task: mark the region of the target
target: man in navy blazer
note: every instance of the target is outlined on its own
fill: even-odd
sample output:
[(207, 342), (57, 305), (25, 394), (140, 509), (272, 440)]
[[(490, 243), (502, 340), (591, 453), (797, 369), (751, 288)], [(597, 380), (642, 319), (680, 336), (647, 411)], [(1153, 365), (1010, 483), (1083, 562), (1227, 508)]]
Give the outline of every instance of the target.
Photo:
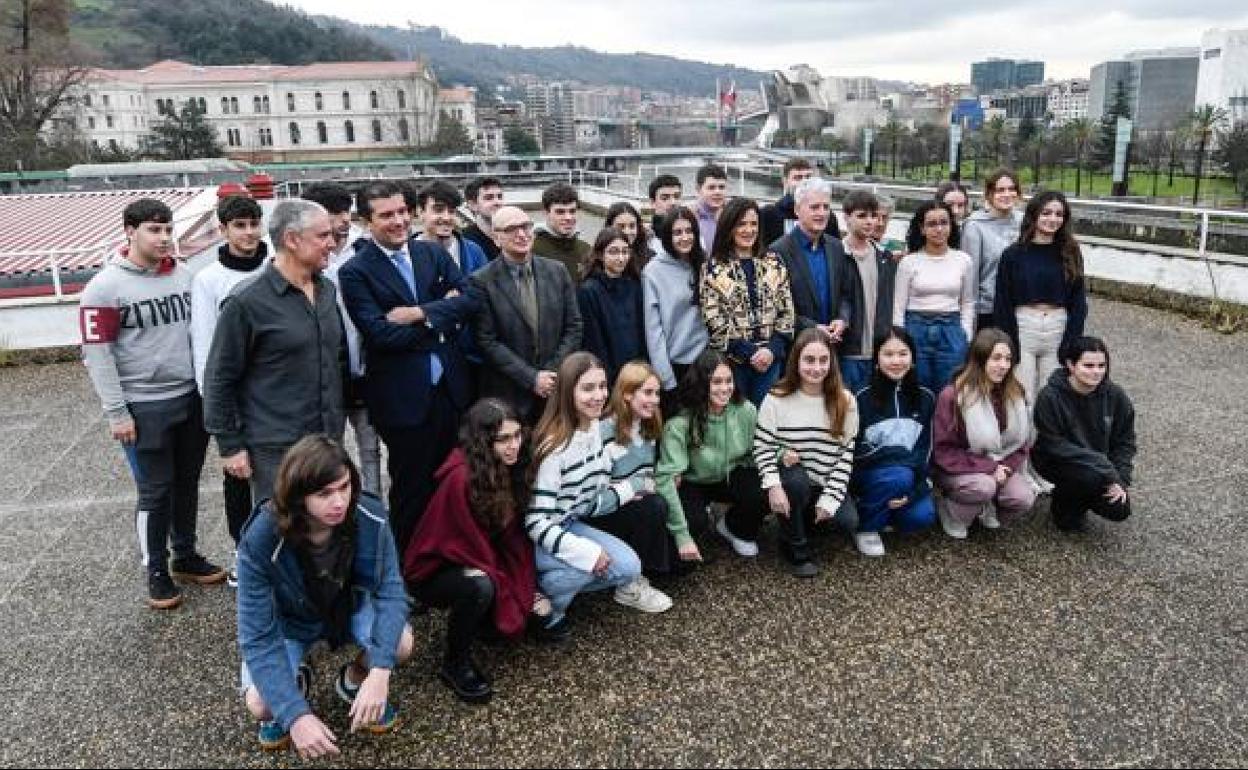
[(831, 209), (831, 187), (825, 180), (810, 178), (799, 183), (793, 193), (797, 224), (793, 229), (770, 244), (768, 250), (779, 255), (787, 268), (796, 315), (795, 332), (817, 326), (839, 344), (852, 321), (856, 304), (851, 263), (836, 235), (835, 219)]
[(449, 253), (438, 244), (409, 237), (411, 220), (402, 189), (390, 181), (367, 184), (357, 195), (356, 211), (368, 226), (370, 238), (359, 241), (356, 253), (340, 270), (339, 279), (348, 313), (362, 335), (368, 366), (364, 391), (369, 416), (388, 449), (390, 519), (400, 555), (433, 493), (435, 472), (455, 445), (459, 414), (467, 408), (470, 391), (468, 366), (456, 341), (479, 307), (477, 298)]

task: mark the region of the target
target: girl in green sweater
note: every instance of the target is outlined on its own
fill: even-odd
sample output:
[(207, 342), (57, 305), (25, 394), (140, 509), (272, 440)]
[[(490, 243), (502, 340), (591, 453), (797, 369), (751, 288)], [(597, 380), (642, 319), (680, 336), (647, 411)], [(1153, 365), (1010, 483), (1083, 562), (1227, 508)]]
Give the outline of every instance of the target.
[(755, 406), (742, 398), (736, 386), (728, 359), (714, 350), (706, 350), (690, 368), (680, 386), (680, 412), (664, 426), (656, 477), (658, 489), (668, 506), (668, 526), (684, 561), (699, 561), (702, 557), (698, 544), (711, 528), (706, 506), (713, 501), (732, 506), (715, 527), (738, 555), (748, 558), (758, 556), (757, 536), (765, 514), (760, 478), (751, 458), (757, 413)]

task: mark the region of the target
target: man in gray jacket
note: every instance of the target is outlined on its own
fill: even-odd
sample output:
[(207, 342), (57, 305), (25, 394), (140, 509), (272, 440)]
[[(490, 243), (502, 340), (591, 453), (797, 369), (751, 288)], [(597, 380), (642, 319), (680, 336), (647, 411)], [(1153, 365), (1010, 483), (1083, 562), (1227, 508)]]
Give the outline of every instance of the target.
[(204, 387), (205, 426), (216, 438), (226, 473), (250, 480), (254, 505), (272, 495), (276, 472), (285, 451), (305, 435), (323, 433), (341, 441), (344, 428), (343, 376), (346, 364), (345, 339), (333, 284), (319, 272), (336, 244), (328, 212), (318, 204), (304, 199), (279, 202), (270, 215), (269, 234), (275, 250), (274, 259), (254, 276), (239, 284), (224, 302), (208, 358)]
[[(208, 439), (202, 425), (202, 405), (197, 392), (190, 340), (191, 273), (173, 257), (172, 212), (163, 202), (142, 198), (128, 205), (122, 215), (128, 243), (85, 288), (80, 303), (80, 325), (84, 361), (109, 423), (111, 434), (124, 448), (137, 488), (136, 527), (143, 563), (148, 572), (149, 607), (168, 610), (181, 604), (182, 594), (171, 578), (203, 584), (220, 583), (227, 574), (195, 551), (199, 480)], [(172, 540), (173, 557), (171, 577), (168, 542)]]

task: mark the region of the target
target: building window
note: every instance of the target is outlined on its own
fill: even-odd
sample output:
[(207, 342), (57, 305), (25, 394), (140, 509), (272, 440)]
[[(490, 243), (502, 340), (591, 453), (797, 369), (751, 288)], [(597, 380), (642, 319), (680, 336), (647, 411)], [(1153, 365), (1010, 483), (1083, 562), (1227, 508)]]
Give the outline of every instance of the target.
[(95, 118), (92, 116), (88, 116), (87, 120), (89, 129), (95, 129)]
[(114, 119), (112, 115), (106, 115), (106, 126), (110, 129), (114, 127)]
[(270, 114), (271, 111), (270, 106), (270, 101), (269, 96), (265, 95), (262, 100), (263, 114)]
[(342, 93), (342, 102), (344, 110), (351, 110), (350, 101), (350, 94), (347, 90)]
[(317, 111), (323, 110), (323, 97), (321, 92), (315, 92), (315, 107)]
[(328, 136), (326, 124), (322, 121), (318, 121), (317, 126), (318, 139), (321, 144), (328, 144)]
[(228, 97), (221, 97), (221, 108), (222, 114), (229, 114), (230, 108), (229, 101)]
[(241, 133), (239, 129), (235, 128), (227, 129), (227, 142), (228, 146), (233, 147), (241, 146)]
[(261, 128), (258, 133), (260, 146), (265, 147), (272, 146), (273, 142), (271, 129), (265, 128)]
[(1209, 49), (1204, 52), (1203, 57), (1206, 60), (1220, 58), (1222, 52), (1220, 48), (1212, 48), (1214, 49)]
[(110, 104), (110, 96), (106, 94), (102, 96), (102, 103), (104, 107), (108, 107)]
[(237, 97), (230, 97), (230, 104), (233, 114), (239, 114), (239, 102)]
[(378, 93), (375, 91), (370, 91), (370, 105), (372, 109), (379, 109), (379, 102)]
[(295, 111), (296, 105), (295, 97), (293, 93), (288, 92), (286, 95), (286, 100), (288, 111), (291, 112)]
[(373, 119), (372, 124), (372, 133), (373, 141), (378, 143), (382, 142), (382, 125), (380, 120)]
[[(201, 114), (207, 114), (207, 103), (205, 98), (201, 97), (197, 99), (198, 103)], [(172, 101), (171, 99), (170, 104), (172, 110)]]
[(116, 139), (110, 139), (109, 144), (110, 150), (114, 153), (120, 152), (120, 147)]
[(262, 111), (262, 105), (261, 100), (259, 96), (253, 96), (253, 112), (256, 114), (260, 114)]
[(399, 135), (402, 142), (409, 142), (410, 136), (407, 120), (403, 117), (398, 123)]
[(84, 106), (88, 108), (92, 106), (92, 97), (89, 93), (84, 96)]
[(399, 109), (406, 109), (406, 95), (404, 90), (401, 89), (397, 91), (397, 95), (398, 105)]
[(294, 122), (289, 122), (289, 129), (290, 143), (297, 146), (300, 142), (300, 130), (298, 124)]
[(344, 122), (344, 130), (346, 141), (349, 143), (355, 143), (355, 135), (353, 122), (349, 120)]

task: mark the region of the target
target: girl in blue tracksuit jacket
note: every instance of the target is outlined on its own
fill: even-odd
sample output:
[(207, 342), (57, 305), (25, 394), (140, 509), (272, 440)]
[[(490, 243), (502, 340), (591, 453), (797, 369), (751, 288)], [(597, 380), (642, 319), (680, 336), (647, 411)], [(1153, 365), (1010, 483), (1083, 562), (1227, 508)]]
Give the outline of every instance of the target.
[(910, 532), (928, 528), (934, 523), (935, 513), (928, 476), (932, 447), (931, 427), (936, 401), (934, 393), (918, 384), (915, 368), (915, 346), (907, 332), (899, 327), (893, 327), (875, 346), (871, 383), (856, 394), (860, 425), (856, 445), (851, 491), (856, 497), (860, 520), (856, 543), (861, 553), (870, 556), (882, 556), (885, 550), (879, 533), (889, 526), (900, 532)]

